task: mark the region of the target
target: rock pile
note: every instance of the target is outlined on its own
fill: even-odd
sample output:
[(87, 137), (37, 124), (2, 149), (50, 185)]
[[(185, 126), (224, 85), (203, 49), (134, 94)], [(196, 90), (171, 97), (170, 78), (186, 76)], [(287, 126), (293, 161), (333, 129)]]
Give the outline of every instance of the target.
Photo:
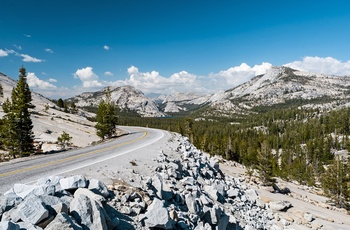
[[(242, 178), (232, 178), (224, 175), (219, 168), (219, 163), (217, 159), (209, 157), (197, 149), (184, 138), (179, 138), (180, 143), (177, 151), (180, 156), (176, 159), (172, 159), (163, 152), (159, 154), (153, 176), (143, 176), (134, 172), (127, 182), (120, 180), (115, 180), (113, 185), (107, 186), (100, 181), (93, 179), (88, 180), (83, 176), (60, 177), (56, 176), (41, 179), (34, 185), (17, 184), (0, 198), (0, 229), (150, 229), (243, 229), (280, 229), (269, 206), (260, 200), (256, 191), (247, 187)], [(289, 204), (283, 203), (288, 208)]]

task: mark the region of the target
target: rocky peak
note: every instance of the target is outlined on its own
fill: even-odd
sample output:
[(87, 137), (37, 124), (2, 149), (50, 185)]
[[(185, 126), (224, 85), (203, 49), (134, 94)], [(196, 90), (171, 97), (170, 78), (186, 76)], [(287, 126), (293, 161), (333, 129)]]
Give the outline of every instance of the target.
[[(137, 89), (132, 86), (124, 86), (120, 87), (110, 87), (111, 97), (112, 101), (116, 103), (117, 107), (124, 111), (132, 111), (137, 113), (142, 116), (147, 117), (159, 117), (164, 115), (157, 107), (155, 102), (151, 99), (145, 96), (143, 92)], [(97, 107), (100, 101), (106, 97), (106, 88), (95, 92), (87, 92), (69, 99), (67, 101), (74, 101), (78, 107)]]

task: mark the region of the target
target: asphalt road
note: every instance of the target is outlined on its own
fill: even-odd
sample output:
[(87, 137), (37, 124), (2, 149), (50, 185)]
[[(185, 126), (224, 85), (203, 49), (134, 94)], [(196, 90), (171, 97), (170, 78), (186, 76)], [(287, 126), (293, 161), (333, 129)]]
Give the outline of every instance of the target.
[(122, 170), (124, 165), (130, 165), (130, 159), (135, 159), (144, 158), (144, 160), (150, 159), (158, 154), (161, 147), (168, 139), (170, 134), (165, 131), (153, 129), (134, 127), (124, 127), (123, 125), (122, 129), (127, 130), (129, 134), (98, 145), (59, 153), (49, 154), (17, 159), (9, 162), (0, 163), (0, 194), (2, 194), (12, 187), (15, 183), (30, 184), (35, 182), (40, 178), (56, 175), (69, 175), (80, 174), (93, 177), (102, 180), (106, 183), (108, 179), (106, 175), (102, 173), (101, 168), (104, 172)]

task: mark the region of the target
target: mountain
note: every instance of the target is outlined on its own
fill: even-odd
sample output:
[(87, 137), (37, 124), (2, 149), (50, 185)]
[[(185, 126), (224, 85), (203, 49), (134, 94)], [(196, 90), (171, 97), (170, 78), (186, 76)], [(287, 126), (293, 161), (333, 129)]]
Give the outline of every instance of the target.
[[(95, 123), (88, 120), (87, 117), (93, 117), (96, 115), (80, 110), (78, 110), (76, 114), (65, 113), (50, 100), (37, 93), (32, 91), (32, 104), (36, 106), (30, 111), (32, 112), (31, 117), (33, 124), (33, 130), (35, 138), (34, 141), (38, 143), (43, 143), (42, 147), (44, 151), (56, 150), (56, 144), (49, 144), (57, 141), (57, 137), (61, 135), (64, 131), (72, 137), (71, 141), (75, 146), (82, 147), (99, 140), (99, 138), (96, 134)], [(4, 96), (0, 98), (0, 104), (2, 104), (7, 98), (11, 98), (12, 89), (17, 86), (17, 82), (4, 74), (0, 72), (0, 82), (3, 88)], [(4, 113), (0, 105), (0, 118), (4, 115)]]
[(232, 89), (213, 94), (209, 100), (210, 102), (206, 110), (206, 115), (227, 116), (234, 114), (244, 114), (253, 112), (262, 107), (300, 105), (314, 108), (331, 109), (340, 106), (348, 106), (348, 101), (350, 94), (350, 77), (330, 76), (322, 74), (317, 74), (299, 71), (286, 67), (272, 67), (266, 74), (257, 76), (246, 82)]
[[(124, 86), (120, 87), (110, 87), (111, 97), (112, 101), (114, 101), (120, 110), (126, 112), (135, 112), (139, 115), (143, 117), (161, 117), (166, 115), (164, 113), (160, 112), (155, 102), (151, 99), (145, 96), (142, 91), (138, 90), (131, 86)], [(86, 108), (97, 108), (101, 100), (105, 98), (107, 88), (94, 92), (89, 92), (67, 99), (68, 102), (75, 102), (77, 107)]]
[(197, 93), (193, 93), (191, 92), (185, 93), (177, 92), (177, 93), (169, 95), (158, 95), (155, 99), (154, 97), (155, 100), (158, 104), (158, 106), (163, 112), (168, 113), (188, 113), (202, 107), (203, 106), (207, 103), (208, 103), (210, 96)]

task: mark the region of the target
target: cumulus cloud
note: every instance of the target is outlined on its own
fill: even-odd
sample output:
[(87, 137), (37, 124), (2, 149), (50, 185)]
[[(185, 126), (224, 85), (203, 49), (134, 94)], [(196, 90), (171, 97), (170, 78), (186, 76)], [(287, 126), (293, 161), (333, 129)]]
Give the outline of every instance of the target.
[(104, 74), (107, 76), (114, 76), (114, 74), (112, 72), (108, 71), (107, 70)]
[(50, 53), (54, 53), (52, 49), (48, 48), (44, 49), (46, 51), (44, 52)]
[(49, 77), (48, 82), (55, 83), (57, 82), (57, 80), (52, 78), (50, 78)]
[(308, 72), (319, 73), (330, 75), (337, 75), (339, 76), (350, 75), (350, 61), (343, 62), (336, 59), (332, 57), (324, 57), (326, 58), (319, 57), (315, 57), (305, 56), (302, 61), (296, 61), (283, 65), (294, 69), (295, 69)]
[(34, 57), (32, 57), (26, 54), (20, 54), (19, 56), (23, 57), (23, 61), (26, 62), (35, 62), (33, 63), (43, 62), (43, 61), (42, 59), (38, 59)]
[(148, 93), (161, 93), (168, 94), (178, 92), (188, 92), (209, 93), (213, 93), (219, 90), (225, 90), (236, 86), (248, 80), (257, 75), (263, 74), (273, 66), (269, 63), (264, 63), (251, 67), (245, 63), (243, 63), (239, 66), (233, 67), (216, 73), (212, 73), (207, 76), (200, 76), (183, 71), (175, 73), (168, 77), (161, 76), (159, 72), (155, 71), (147, 72), (140, 72), (138, 68), (134, 66), (128, 67), (128, 77), (127, 79), (114, 82), (112, 84), (116, 86), (127, 85), (131, 85), (147, 94)]
[[(209, 78), (204, 80), (206, 81), (202, 83), (208, 88), (216, 90), (223, 90), (231, 88), (243, 83), (251, 79), (252, 77), (266, 73), (266, 71), (272, 67), (272, 64), (264, 62), (262, 64), (251, 67), (247, 64), (243, 63), (239, 66), (232, 67), (226, 70), (221, 71), (217, 73), (213, 73), (209, 74)], [(215, 86), (214, 88), (210, 86)]]
[(34, 72), (28, 72), (27, 77), (27, 82), (29, 86), (29, 87), (41, 90), (53, 90), (57, 88), (56, 86), (47, 81), (42, 80), (37, 77)]
[(103, 49), (104, 49), (108, 51), (110, 48), (109, 46), (105, 45), (104, 44)]
[(194, 90), (200, 90), (201, 87), (199, 81), (197, 81), (197, 76), (196, 76), (185, 71), (180, 72), (174, 74), (167, 78), (160, 75), (158, 71), (144, 72), (140, 72), (137, 67), (131, 66), (128, 70), (129, 77), (123, 81), (117, 81), (112, 84), (117, 86), (124, 85), (131, 85), (138, 89), (139, 89), (145, 93), (165, 93), (184, 92)]
[(25, 37), (30, 38), (31, 38), (31, 35), (27, 34), (23, 34)]
[(83, 84), (83, 88), (94, 88), (101, 87), (102, 85), (102, 84), (99, 80), (98, 76), (93, 72), (93, 68), (91, 67), (84, 67), (86, 68), (79, 69), (75, 72), (74, 77), (79, 79), (81, 80)]
[(8, 52), (4, 50), (0, 49), (0, 57), (4, 57), (8, 56)]

